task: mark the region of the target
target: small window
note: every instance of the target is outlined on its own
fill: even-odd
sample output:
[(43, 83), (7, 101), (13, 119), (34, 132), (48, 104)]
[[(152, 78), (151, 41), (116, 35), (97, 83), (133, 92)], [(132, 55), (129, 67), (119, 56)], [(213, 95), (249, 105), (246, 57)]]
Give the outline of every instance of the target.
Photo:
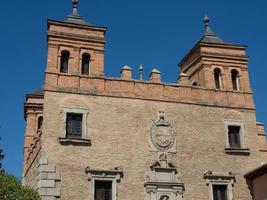
[(221, 70), (219, 68), (215, 68), (214, 70), (214, 74), (215, 88), (217, 89), (221, 89)]
[(70, 53), (67, 51), (62, 51), (61, 55), (60, 68), (60, 72), (63, 73), (68, 73), (68, 69), (69, 61)]
[(228, 126), (228, 134), (229, 144), (230, 148), (238, 149), (241, 148), (240, 135), (240, 126)]
[(67, 112), (66, 131), (66, 137), (69, 138), (82, 138), (82, 120), (83, 116), (82, 114), (68, 113)]
[(227, 185), (213, 185), (213, 200), (228, 200), (227, 195)]
[(195, 82), (191, 85), (193, 86), (197, 86), (197, 82)]
[(81, 70), (83, 75), (89, 75), (89, 71), (90, 59), (90, 55), (88, 54), (83, 54), (82, 59), (82, 70)]
[(238, 77), (239, 75), (237, 70), (233, 69), (232, 71), (231, 69), (231, 74), (232, 86), (233, 90), (239, 90), (239, 78)]
[(112, 200), (112, 181), (97, 181), (99, 180), (95, 181), (95, 198), (93, 199), (98, 200)]
[(43, 121), (43, 117), (41, 116), (39, 117), (38, 118), (38, 126), (37, 127), (39, 131), (42, 127)]

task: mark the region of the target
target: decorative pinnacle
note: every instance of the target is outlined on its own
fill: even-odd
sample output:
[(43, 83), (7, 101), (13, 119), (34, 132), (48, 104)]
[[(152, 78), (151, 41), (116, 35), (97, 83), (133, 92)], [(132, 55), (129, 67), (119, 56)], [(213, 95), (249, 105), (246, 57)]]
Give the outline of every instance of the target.
[(139, 68), (140, 78), (140, 80), (143, 80), (143, 68), (142, 63)]
[(210, 20), (207, 14), (206, 14), (203, 20), (205, 25), (205, 35), (215, 35), (215, 34), (211, 29), (209, 25)]
[(205, 24), (205, 28), (207, 28), (209, 26), (209, 22), (210, 20), (207, 14), (206, 14), (203, 20)]
[(75, 16), (79, 16), (78, 12), (78, 8), (77, 10), (78, 6), (79, 0), (72, 0), (73, 8), (73, 10), (72, 15)]

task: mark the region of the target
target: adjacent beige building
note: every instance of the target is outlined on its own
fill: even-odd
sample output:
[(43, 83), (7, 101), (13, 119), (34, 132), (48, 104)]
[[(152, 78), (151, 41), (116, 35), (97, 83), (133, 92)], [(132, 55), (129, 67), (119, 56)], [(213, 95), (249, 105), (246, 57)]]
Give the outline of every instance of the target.
[[(180, 70), (177, 82), (172, 84), (161, 82), (161, 72), (155, 69), (151, 72), (149, 80), (143, 80), (143, 70), (140, 66), (140, 80), (132, 79), (132, 69), (127, 66), (122, 67), (120, 78), (106, 77), (104, 72), (105, 36), (106, 28), (92, 25), (79, 15), (77, 9), (78, 0), (73, 0), (73, 13), (63, 21), (48, 20), (47, 40), (48, 44), (47, 64), (43, 88), (27, 96), (25, 104), (26, 131), (25, 136), (23, 177), (24, 184), (35, 188), (44, 200), (168, 200), (265, 200), (267, 195), (255, 195), (255, 191), (266, 191), (266, 181), (258, 180), (252, 188), (251, 180), (257, 177), (254, 172), (267, 160), (267, 147), (263, 124), (257, 123), (252, 92), (250, 86), (248, 70), (248, 59), (245, 46), (233, 44), (225, 41), (211, 30), (208, 17), (205, 17), (205, 33), (199, 41), (186, 55), (179, 64)], [(265, 189), (256, 189), (259, 185)]]

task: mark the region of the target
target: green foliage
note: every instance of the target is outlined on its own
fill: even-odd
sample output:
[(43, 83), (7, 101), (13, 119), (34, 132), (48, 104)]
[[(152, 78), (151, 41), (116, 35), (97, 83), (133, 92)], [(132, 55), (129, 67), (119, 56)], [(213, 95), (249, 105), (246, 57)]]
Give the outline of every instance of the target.
[(3, 200), (40, 200), (40, 198), (38, 194), (31, 189), (26, 187), (23, 187), (16, 177), (13, 176), (3, 172), (0, 172), (0, 199)]

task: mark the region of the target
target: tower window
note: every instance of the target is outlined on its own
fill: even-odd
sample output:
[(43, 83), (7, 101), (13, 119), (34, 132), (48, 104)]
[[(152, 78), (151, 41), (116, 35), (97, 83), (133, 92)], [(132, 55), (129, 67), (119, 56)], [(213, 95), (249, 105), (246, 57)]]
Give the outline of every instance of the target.
[(67, 51), (62, 51), (61, 55), (60, 70), (61, 73), (68, 73), (68, 69), (69, 61), (70, 53)]
[(221, 70), (219, 68), (215, 68), (214, 70), (214, 74), (215, 88), (217, 89), (221, 89)]
[(238, 77), (239, 75), (237, 70), (233, 69), (232, 71), (231, 69), (231, 74), (232, 86), (233, 90), (239, 90), (239, 81)]
[(90, 55), (88, 54), (83, 54), (82, 59), (82, 70), (81, 71), (83, 75), (89, 75), (89, 71), (90, 59)]
[(42, 127), (43, 121), (43, 117), (41, 116), (39, 117), (38, 118), (38, 127), (37, 127), (39, 131)]
[(83, 115), (81, 114), (71, 113), (67, 113), (66, 130), (67, 133), (66, 134), (67, 138), (82, 138), (82, 121)]
[(240, 126), (228, 126), (228, 134), (229, 144), (230, 148), (241, 148), (240, 135)]
[(95, 181), (95, 200), (112, 200), (112, 181)]
[(227, 185), (213, 185), (213, 200), (225, 200), (229, 199), (227, 197)]

